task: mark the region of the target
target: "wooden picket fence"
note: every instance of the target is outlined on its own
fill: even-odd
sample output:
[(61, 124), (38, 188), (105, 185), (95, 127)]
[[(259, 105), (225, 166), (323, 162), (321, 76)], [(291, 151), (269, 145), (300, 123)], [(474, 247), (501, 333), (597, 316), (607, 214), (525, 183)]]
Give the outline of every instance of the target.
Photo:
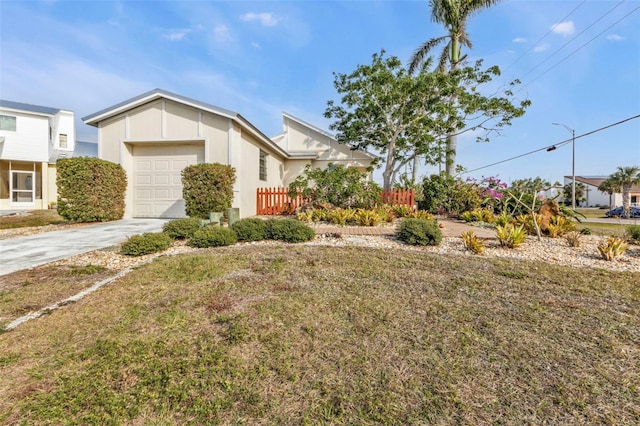
[(415, 204), (415, 194), (414, 189), (408, 189), (406, 190), (394, 190), (382, 191), (381, 197), (383, 204), (394, 205), (405, 205), (413, 209)]
[(299, 191), (297, 197), (291, 198), (288, 193), (289, 189), (281, 187), (279, 188), (257, 188), (257, 215), (268, 215), (293, 214), (297, 208), (301, 206), (305, 203), (301, 191)]
[[(297, 208), (303, 205), (306, 201), (303, 197), (301, 192), (294, 198), (289, 197), (289, 188), (278, 187), (280, 188), (258, 188), (256, 197), (257, 215), (270, 215), (293, 214)], [(383, 203), (391, 205), (405, 205), (414, 208), (415, 196), (413, 188), (408, 190), (398, 190), (382, 191), (381, 198)]]

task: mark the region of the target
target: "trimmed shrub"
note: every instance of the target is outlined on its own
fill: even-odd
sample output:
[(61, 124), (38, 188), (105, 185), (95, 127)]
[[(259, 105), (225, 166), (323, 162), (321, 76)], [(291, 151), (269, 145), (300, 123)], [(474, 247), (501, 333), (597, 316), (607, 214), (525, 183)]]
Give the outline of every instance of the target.
[(124, 243), (121, 246), (121, 253), (130, 256), (139, 256), (159, 252), (168, 249), (172, 244), (173, 240), (167, 234), (161, 233), (145, 233), (132, 236)]
[(208, 219), (211, 212), (223, 212), (230, 207), (233, 200), (233, 186), (236, 180), (235, 171), (233, 167), (216, 163), (212, 164), (208, 163), (187, 166), (182, 172), (183, 196), (184, 197), (187, 216)]
[(408, 218), (401, 221), (397, 236), (399, 239), (407, 244), (414, 245), (439, 245), (442, 239), (442, 233), (435, 220), (421, 219)]
[(297, 243), (312, 240), (315, 236), (314, 230), (307, 225), (294, 219), (270, 219), (266, 221), (266, 235), (268, 239), (278, 240), (293, 243)]
[(163, 228), (163, 232), (165, 233), (173, 239), (187, 239), (193, 236), (194, 233), (202, 227), (202, 223), (201, 219), (195, 218), (182, 218), (178, 219), (172, 220), (164, 224)]
[(207, 226), (195, 232), (193, 236), (187, 241), (190, 246), (201, 248), (227, 246), (237, 243), (237, 235), (232, 229), (218, 226)]
[(68, 220), (79, 222), (92, 222), (117, 220), (123, 218), (125, 203), (125, 194), (127, 183), (126, 173), (120, 165), (101, 159), (86, 157), (59, 159), (56, 164), (57, 170), (56, 182), (58, 194), (57, 210), (59, 215)]
[(626, 236), (631, 240), (636, 243), (640, 243), (640, 225), (630, 225), (626, 227), (625, 232)]
[(236, 234), (239, 241), (258, 241), (266, 239), (267, 235), (267, 226), (266, 221), (258, 218), (246, 218), (235, 222), (231, 227)]

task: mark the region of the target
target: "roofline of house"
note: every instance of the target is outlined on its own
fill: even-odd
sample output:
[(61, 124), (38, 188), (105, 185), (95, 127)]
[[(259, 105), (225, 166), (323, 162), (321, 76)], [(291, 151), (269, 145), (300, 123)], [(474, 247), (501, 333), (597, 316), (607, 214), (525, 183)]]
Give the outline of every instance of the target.
[(122, 113), (128, 110), (162, 98), (170, 100), (219, 115), (232, 120), (236, 122), (246, 129), (264, 143), (284, 157), (288, 159), (290, 154), (276, 144), (267, 136), (245, 118), (241, 115), (235, 112), (161, 89), (157, 88), (155, 89), (84, 117), (81, 119), (85, 124), (97, 127), (100, 122)]
[[(309, 123), (286, 112), (282, 112), (283, 117), (297, 122), (331, 139), (337, 143), (343, 144), (339, 141), (338, 141), (334, 135), (320, 128)], [(379, 158), (377, 156), (365, 150), (356, 149), (358, 150), (354, 150), (362, 153), (373, 159)], [(285, 134), (283, 133), (275, 136), (272, 139), (276, 138)]]
[(2, 99), (0, 99), (0, 109), (10, 111), (31, 113), (29, 114), (52, 117), (61, 112), (73, 113), (72, 111), (63, 109), (43, 106), (18, 102)]

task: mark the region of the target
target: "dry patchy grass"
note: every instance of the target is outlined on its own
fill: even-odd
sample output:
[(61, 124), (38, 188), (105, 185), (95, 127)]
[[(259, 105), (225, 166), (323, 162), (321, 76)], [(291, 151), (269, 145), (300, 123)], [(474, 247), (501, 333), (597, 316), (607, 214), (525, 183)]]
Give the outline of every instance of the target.
[(114, 274), (114, 272), (95, 265), (74, 265), (70, 266), (47, 266), (18, 272), (4, 276), (0, 276), (0, 326), (10, 322), (30, 312), (34, 312), (74, 295), (102, 279)]
[(0, 229), (8, 229), (28, 227), (37, 227), (49, 225), (54, 225), (68, 223), (66, 220), (59, 215), (56, 210), (35, 210), (14, 215), (4, 216), (0, 216)]
[(281, 245), (277, 246), (238, 246), (157, 260), (75, 304), (0, 336), (0, 423), (129, 424), (540, 424), (636, 424), (640, 423), (640, 275), (501, 260), (451, 257), (411, 251)]

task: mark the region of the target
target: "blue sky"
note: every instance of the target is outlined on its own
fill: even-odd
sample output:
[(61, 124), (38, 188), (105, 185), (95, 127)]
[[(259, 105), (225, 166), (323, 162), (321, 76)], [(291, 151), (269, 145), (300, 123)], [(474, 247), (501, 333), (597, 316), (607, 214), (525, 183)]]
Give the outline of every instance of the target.
[[(280, 133), (283, 110), (327, 130), (331, 122), (323, 117), (328, 99), (339, 99), (333, 87), (333, 72), (350, 73), (360, 64), (371, 64), (371, 55), (383, 49), (406, 63), (415, 48), (429, 38), (444, 35), (444, 29), (431, 21), (427, 1), (211, 1), (0, 1), (0, 98), (73, 110), (78, 118), (77, 135), (80, 140), (97, 141), (97, 129), (82, 124), (79, 118), (152, 89), (160, 88), (236, 111), (270, 136)], [(566, 140), (571, 133), (552, 122), (564, 123), (579, 135), (610, 124), (640, 114), (640, 2), (636, 0), (616, 1), (536, 1), (505, 1), (471, 18), (468, 29), (474, 46), (468, 53), (471, 61), (482, 58), (486, 66), (498, 65), (504, 72), (495, 84), (502, 85), (517, 77), (523, 81), (516, 96), (533, 101), (529, 111), (489, 143), (477, 143), (472, 135), (460, 138), (457, 161), (469, 171)], [(619, 166), (640, 165), (640, 118), (576, 141), (575, 170), (577, 175), (609, 175)], [(467, 174), (474, 177), (497, 176), (506, 181), (539, 176), (554, 182), (571, 173), (571, 143), (550, 152), (544, 151)], [(422, 166), (420, 175), (436, 172), (438, 168)]]

